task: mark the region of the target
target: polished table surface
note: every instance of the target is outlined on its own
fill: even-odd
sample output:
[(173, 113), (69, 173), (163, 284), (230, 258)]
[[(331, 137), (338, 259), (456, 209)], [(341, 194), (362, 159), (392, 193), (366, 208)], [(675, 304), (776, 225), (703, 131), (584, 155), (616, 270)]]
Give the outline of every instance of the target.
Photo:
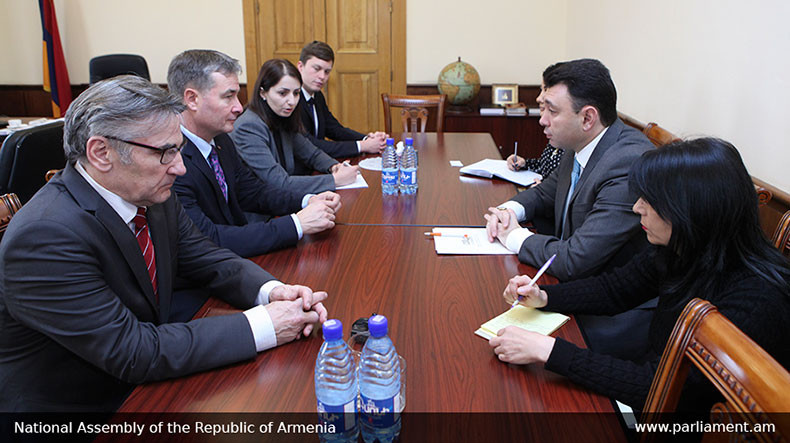
[[(353, 190), (341, 190), (343, 207), (337, 217), (337, 223), (356, 223), (464, 226), (481, 226), (485, 224), (483, 216), (488, 207), (504, 202), (515, 194), (515, 184), (497, 179), (493, 180), (460, 174), (459, 167), (450, 166), (450, 160), (460, 160), (465, 166), (486, 158), (501, 158), (490, 134), (480, 133), (425, 133), (414, 136), (414, 144), (419, 154), (419, 190), (417, 195), (384, 196), (381, 192), (380, 172), (360, 169), (370, 188)], [(402, 139), (401, 135), (396, 135), (396, 140)], [(352, 163), (358, 162), (355, 158)]]
[[(352, 321), (376, 312), (388, 316), (390, 332), (399, 354), (406, 358), (406, 413), (604, 413), (604, 418), (587, 419), (578, 431), (599, 441), (623, 440), (623, 433), (609, 399), (586, 390), (536, 365), (523, 366), (504, 364), (496, 358), (486, 340), (473, 334), (479, 325), (508, 308), (501, 295), (508, 278), (517, 274), (534, 273), (536, 269), (520, 263), (515, 255), (481, 256), (438, 256), (431, 240), (424, 237), (425, 226), (403, 226), (408, 222), (479, 223), (484, 208), (513, 194), (513, 185), (474, 179), (471, 201), (460, 199), (467, 182), (459, 180), (457, 170), (434, 172), (444, 159), (457, 157), (467, 164), (478, 159), (481, 154), (465, 153), (451, 144), (468, 137), (480, 146), (493, 145), (489, 135), (444, 134), (444, 148), (431, 154), (421, 150), (420, 189), (416, 197), (404, 196), (395, 199), (414, 199), (413, 205), (400, 200), (391, 204), (399, 210), (384, 213), (377, 173), (364, 172), (371, 189), (341, 191), (343, 205), (338, 218), (367, 224), (376, 221), (376, 214), (397, 225), (339, 225), (331, 230), (305, 238), (295, 247), (252, 259), (284, 282), (298, 283), (330, 293), (325, 305), (331, 317), (342, 320), (346, 338)], [(323, 341), (317, 327), (311, 336), (261, 353), (253, 360), (168, 381), (147, 384), (136, 388), (119, 412), (316, 412), (313, 377), (315, 358)], [(582, 346), (584, 341), (573, 318), (554, 334)], [(228, 313), (231, 307), (212, 297), (195, 317)], [(437, 216), (432, 219), (423, 198), (437, 204), (442, 187), (454, 200), (433, 209)], [(538, 283), (547, 284), (557, 280), (546, 275)], [(348, 193), (355, 193), (355, 202), (349, 203)], [(433, 183), (437, 176), (446, 184)]]

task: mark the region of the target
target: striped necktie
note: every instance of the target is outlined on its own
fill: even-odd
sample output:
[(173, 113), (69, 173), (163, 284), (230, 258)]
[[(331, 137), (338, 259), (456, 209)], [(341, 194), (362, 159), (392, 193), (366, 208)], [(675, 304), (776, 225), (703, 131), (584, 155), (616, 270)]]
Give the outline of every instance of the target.
[(156, 270), (156, 265), (154, 249), (151, 238), (147, 222), (146, 212), (146, 208), (142, 207), (138, 207), (137, 213), (133, 219), (135, 227), (135, 236), (142, 252), (149, 276), (157, 302), (159, 298), (158, 293), (158, 286)]

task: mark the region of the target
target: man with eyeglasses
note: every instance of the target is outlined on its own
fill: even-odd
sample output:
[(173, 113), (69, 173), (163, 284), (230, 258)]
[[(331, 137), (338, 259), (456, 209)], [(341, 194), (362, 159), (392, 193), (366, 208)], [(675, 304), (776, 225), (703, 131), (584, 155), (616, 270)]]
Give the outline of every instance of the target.
[[(340, 206), (339, 194), (329, 192), (313, 195), (299, 189), (285, 189), (274, 183), (259, 179), (240, 158), (228, 133), (232, 132), (234, 122), (243, 109), (238, 99), (240, 65), (237, 60), (215, 50), (187, 50), (173, 58), (168, 69), (168, 86), (170, 91), (182, 99), (185, 105), (182, 115), (182, 130), (187, 144), (183, 152), (186, 174), (177, 178), (174, 189), (187, 213), (201, 231), (219, 245), (230, 249), (243, 257), (255, 256), (286, 247), (294, 246), (303, 235), (315, 233), (334, 227), (335, 212)], [(260, 216), (287, 215), (266, 220)]]
[[(259, 352), (310, 333), (315, 322), (324, 322), (327, 314), (322, 302), (328, 294), (297, 285), (285, 285), (252, 262), (214, 244), (196, 229), (171, 190), (174, 180), (186, 171), (179, 151), (185, 142), (180, 130), (181, 100), (137, 76), (120, 76), (94, 84), (73, 102), (65, 115), (64, 146), (68, 164), (55, 176), (15, 215), (0, 245), (0, 376), (0, 412), (115, 411), (134, 384), (176, 377), (256, 357)], [(227, 302), (246, 311), (237, 314), (205, 318), (183, 323), (167, 323), (173, 299), (173, 280), (178, 277), (204, 286)]]

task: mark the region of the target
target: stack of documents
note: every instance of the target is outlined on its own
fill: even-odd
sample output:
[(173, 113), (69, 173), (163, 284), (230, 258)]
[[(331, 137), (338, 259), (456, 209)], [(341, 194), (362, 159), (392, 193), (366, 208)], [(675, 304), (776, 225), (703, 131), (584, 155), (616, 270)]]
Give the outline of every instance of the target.
[(508, 326), (517, 326), (523, 329), (539, 333), (544, 335), (548, 335), (559, 329), (562, 325), (568, 321), (569, 317), (562, 314), (542, 311), (520, 305), (517, 306), (484, 323), (475, 332), (475, 334), (484, 338), (489, 339), (496, 337), (498, 331)]
[(524, 187), (530, 186), (537, 180), (542, 180), (542, 176), (534, 172), (526, 170), (518, 171), (513, 171), (508, 168), (505, 160), (485, 159), (459, 169), (461, 173), (488, 178), (495, 176), (514, 183)]

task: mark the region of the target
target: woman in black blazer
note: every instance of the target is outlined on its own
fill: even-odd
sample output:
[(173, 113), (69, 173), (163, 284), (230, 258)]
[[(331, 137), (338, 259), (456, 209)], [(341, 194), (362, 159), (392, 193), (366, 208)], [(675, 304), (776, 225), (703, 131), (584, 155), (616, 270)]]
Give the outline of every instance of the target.
[[(735, 147), (721, 139), (704, 138), (674, 143), (642, 155), (630, 171), (629, 182), (633, 191), (640, 196), (632, 209), (639, 215), (648, 240), (653, 246), (623, 267), (599, 276), (545, 287), (531, 286), (529, 276), (514, 276), (504, 290), (504, 299), (511, 304), (519, 297), (523, 305), (557, 312), (614, 315), (658, 295), (658, 304), (649, 329), (649, 348), (627, 361), (581, 349), (563, 340), (526, 331), (516, 327), (503, 328), (490, 343), (500, 361), (519, 364), (544, 363), (546, 368), (566, 376), (575, 382), (637, 408), (644, 405), (661, 356), (678, 316), (686, 304), (695, 296), (709, 301), (724, 315), (786, 368), (790, 366), (790, 271), (787, 260), (766, 239), (759, 224), (757, 198), (752, 181)], [(679, 408), (690, 412), (708, 410), (718, 395), (699, 373), (692, 372)]]

